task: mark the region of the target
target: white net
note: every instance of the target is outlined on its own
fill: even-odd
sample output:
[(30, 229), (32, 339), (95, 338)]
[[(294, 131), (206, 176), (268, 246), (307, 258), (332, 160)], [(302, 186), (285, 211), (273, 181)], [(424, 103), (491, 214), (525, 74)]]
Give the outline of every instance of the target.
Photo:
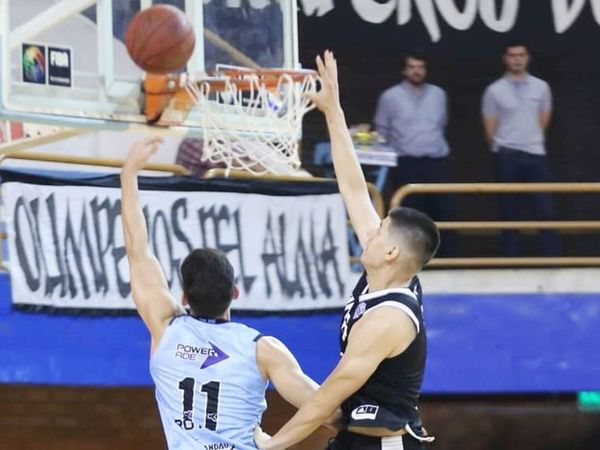
[(266, 173), (281, 174), (294, 174), (301, 166), (298, 150), (303, 116), (315, 106), (303, 95), (309, 91), (316, 91), (317, 79), (314, 72), (309, 71), (269, 75), (270, 79), (260, 72), (241, 68), (238, 76), (223, 76), (213, 79), (198, 81), (188, 80), (185, 86), (200, 112), (203, 131), (204, 150), (203, 158), (213, 164), (224, 164), (227, 170), (244, 170), (258, 175)]

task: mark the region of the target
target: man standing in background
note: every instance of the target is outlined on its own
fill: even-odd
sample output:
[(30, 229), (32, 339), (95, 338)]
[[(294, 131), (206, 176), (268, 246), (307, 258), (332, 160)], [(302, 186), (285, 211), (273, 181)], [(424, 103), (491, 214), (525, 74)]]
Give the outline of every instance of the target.
[[(387, 183), (387, 191), (390, 196), (403, 185), (410, 183), (444, 183), (452, 181), (451, 169), (448, 158), (450, 149), (444, 135), (448, 117), (446, 94), (442, 88), (425, 82), (427, 75), (427, 60), (420, 52), (410, 52), (405, 56), (403, 72), (404, 81), (387, 89), (380, 95), (373, 121), (379, 135), (384, 136), (388, 147), (398, 155), (397, 166), (390, 171)], [(402, 206), (409, 206), (426, 213), (433, 219), (439, 221), (451, 220), (453, 206), (448, 196), (427, 194), (408, 197)], [(442, 256), (455, 256), (458, 251), (458, 240), (454, 232), (443, 232), (441, 245), (438, 254)]]
[[(482, 112), (486, 137), (494, 154), (494, 168), (497, 180), (501, 182), (549, 182), (551, 178), (545, 147), (545, 133), (550, 121), (552, 109), (551, 91), (547, 82), (528, 74), (529, 52), (527, 45), (521, 41), (513, 41), (506, 46), (503, 58), (506, 69), (505, 75), (490, 85), (485, 91), (482, 102)], [(553, 220), (555, 212), (552, 197), (547, 192), (528, 195), (533, 203), (531, 209), (534, 220)], [(515, 220), (519, 218), (519, 204), (524, 195), (505, 194), (501, 196), (502, 220)], [(522, 253), (519, 232), (512, 230), (507, 230), (502, 232), (502, 249), (506, 256), (518, 256)], [(556, 256), (560, 254), (560, 243), (557, 233), (552, 230), (543, 230), (541, 234), (541, 250), (545, 256)]]

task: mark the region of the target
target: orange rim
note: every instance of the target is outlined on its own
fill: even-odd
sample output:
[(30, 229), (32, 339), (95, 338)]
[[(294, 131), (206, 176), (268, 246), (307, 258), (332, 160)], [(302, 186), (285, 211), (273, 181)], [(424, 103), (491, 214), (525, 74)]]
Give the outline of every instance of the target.
[[(219, 75), (228, 77), (228, 82), (235, 85), (240, 91), (247, 91), (256, 87), (256, 82), (247, 79), (248, 76), (256, 76), (260, 80), (259, 84), (264, 86), (269, 89), (275, 89), (280, 83), (280, 79), (283, 75), (287, 75), (292, 82), (297, 83), (303, 82), (308, 77), (317, 77), (318, 73), (316, 71), (308, 69), (294, 70), (272, 68), (268, 69), (252, 69), (241, 68), (235, 69), (226, 68), (218, 71)], [(218, 78), (211, 78), (197, 81), (200, 83), (205, 82), (209, 84), (213, 90), (220, 91), (225, 90), (225, 80)]]
[[(209, 85), (212, 92), (220, 92), (225, 90), (228, 84), (231, 85), (231, 84), (235, 85), (238, 90), (245, 91), (257, 90), (257, 86), (263, 86), (270, 90), (277, 88), (280, 83), (279, 78), (262, 78), (258, 83), (252, 80), (231, 78), (227, 80), (217, 78), (207, 79), (197, 80), (196, 83), (199, 86), (205, 83)], [(298, 80), (292, 79), (293, 82), (298, 82), (303, 80)]]
[[(274, 89), (280, 84), (280, 80), (283, 75), (287, 75), (292, 82), (297, 83), (301, 83), (308, 77), (317, 77), (318, 73), (316, 71), (307, 69), (297, 70), (275, 69), (266, 69), (226, 68), (228, 69), (219, 70), (217, 75), (194, 81), (199, 86), (205, 83), (209, 85), (211, 90), (219, 92), (225, 90), (227, 83), (235, 85), (238, 90), (245, 91), (256, 89), (257, 83), (255, 79), (253, 80), (248, 79), (249, 76), (258, 77), (259, 85), (263, 85), (268, 89)], [(172, 94), (180, 89), (180, 76), (173, 74), (157, 74), (147, 73), (146, 78), (144, 82), (146, 93), (151, 93)]]
[(295, 81), (304, 79), (305, 77), (310, 76), (316, 77), (318, 75), (316, 71), (309, 69), (292, 70), (275, 68), (253, 69), (239, 68), (235, 69), (231, 68), (226, 68), (218, 71), (217, 73), (234, 78), (238, 78), (250, 75), (255, 75), (261, 78), (278, 78), (285, 74)]

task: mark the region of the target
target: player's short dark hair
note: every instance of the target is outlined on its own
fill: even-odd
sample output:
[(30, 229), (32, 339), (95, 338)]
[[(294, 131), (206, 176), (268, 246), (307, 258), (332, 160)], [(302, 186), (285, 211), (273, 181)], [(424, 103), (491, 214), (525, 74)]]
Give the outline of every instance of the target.
[(404, 53), (403, 58), (403, 63), (402, 65), (405, 69), (408, 63), (408, 59), (414, 59), (419, 61), (423, 61), (427, 66), (428, 60), (428, 59), (425, 53), (420, 49), (412, 49)]
[(181, 266), (182, 287), (193, 314), (204, 317), (213, 318), (220, 316), (228, 309), (232, 300), (232, 292), (235, 281), (233, 268), (223, 252), (215, 249), (204, 248), (193, 250), (184, 260)]
[(399, 231), (405, 237), (405, 241), (417, 258), (415, 262), (419, 270), (435, 255), (440, 243), (440, 236), (439, 231), (432, 219), (425, 214), (415, 209), (407, 207), (397, 207), (390, 210), (388, 214), (392, 225), (395, 231)]
[(520, 47), (524, 47), (527, 51), (529, 54), (529, 45), (525, 38), (511, 38), (507, 40), (506, 40), (504, 44), (504, 49), (503, 53), (506, 54), (509, 48)]

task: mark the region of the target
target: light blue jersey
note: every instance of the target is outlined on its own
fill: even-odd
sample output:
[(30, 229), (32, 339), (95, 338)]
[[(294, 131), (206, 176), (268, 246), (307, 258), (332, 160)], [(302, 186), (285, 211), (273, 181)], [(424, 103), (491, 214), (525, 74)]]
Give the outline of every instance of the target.
[(256, 342), (260, 333), (242, 324), (218, 320), (209, 320), (187, 316), (179, 316), (174, 319), (166, 329), (157, 348), (150, 360), (150, 371), (156, 387), (156, 397), (169, 450), (243, 450), (256, 449), (253, 439), (254, 428), (259, 424), (266, 406), (265, 393), (267, 383), (260, 374), (256, 360)]

